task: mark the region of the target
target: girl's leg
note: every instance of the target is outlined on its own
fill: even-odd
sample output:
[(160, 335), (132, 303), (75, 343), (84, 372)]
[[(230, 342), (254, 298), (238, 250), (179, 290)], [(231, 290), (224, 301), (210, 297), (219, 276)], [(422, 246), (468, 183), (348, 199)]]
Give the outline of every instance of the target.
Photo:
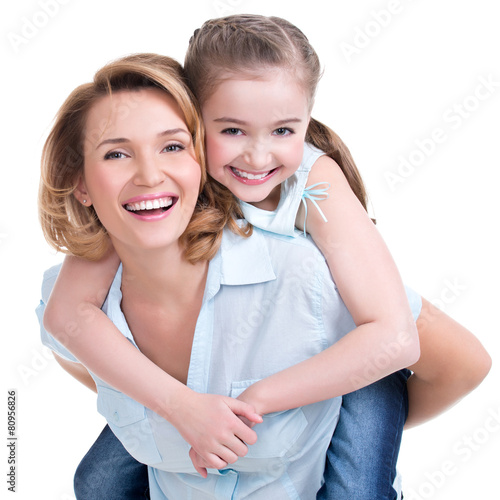
[(74, 489), (77, 500), (143, 500), (149, 498), (148, 489), (148, 477), (147, 466), (136, 461), (126, 450), (107, 425), (80, 463), (76, 471), (74, 481)]
[(338, 424), (334, 433), (327, 455), (325, 473), (325, 483), (317, 496), (317, 500), (397, 500), (397, 493), (393, 487), (403, 428), (408, 409), (406, 382), (411, 372), (405, 369), (395, 373), (367, 387), (344, 396)]

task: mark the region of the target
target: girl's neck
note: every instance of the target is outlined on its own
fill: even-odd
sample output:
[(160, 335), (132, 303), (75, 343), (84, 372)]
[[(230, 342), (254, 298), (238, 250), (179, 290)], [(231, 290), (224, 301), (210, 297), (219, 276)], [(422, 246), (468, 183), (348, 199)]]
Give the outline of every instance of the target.
[(250, 204), (254, 205), (257, 208), (267, 211), (273, 211), (277, 209), (280, 199), (281, 189), (281, 185), (277, 185), (273, 190), (265, 199), (259, 202), (254, 202)]

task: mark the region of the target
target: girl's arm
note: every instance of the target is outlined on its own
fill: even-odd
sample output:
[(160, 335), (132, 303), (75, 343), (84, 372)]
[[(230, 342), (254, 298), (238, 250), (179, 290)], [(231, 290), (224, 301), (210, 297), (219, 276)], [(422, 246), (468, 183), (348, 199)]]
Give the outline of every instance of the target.
[[(408, 381), (409, 412), (405, 428), (410, 428), (426, 421), (438, 415), (459, 401), (481, 383), (491, 368), (491, 358), (479, 341), (472, 333), (427, 301), (422, 298), (422, 310), (416, 322), (420, 341), (421, 353), (419, 361), (409, 367), (413, 372)], [(262, 414), (290, 409), (300, 405), (310, 404), (319, 400), (319, 392), (315, 392), (314, 384), (325, 385), (324, 391), (333, 384), (323, 383), (323, 370), (328, 370), (328, 355), (327, 350), (299, 364), (257, 382), (240, 395), (241, 399), (250, 403)], [(281, 401), (283, 390), (289, 398), (289, 404)], [(344, 337), (332, 347), (337, 346), (348, 337)]]
[(476, 337), (465, 328), (427, 301), (423, 299), (423, 307), (417, 323), (421, 349), (421, 358), (410, 369), (414, 372), (408, 381), (409, 412), (405, 428), (410, 428), (420, 424), (436, 416), (446, 410), (459, 401), (481, 383), (490, 370), (492, 361), (489, 355)]
[[(161, 369), (138, 350), (126, 339), (100, 309), (118, 266), (118, 258), (113, 252), (100, 261), (91, 263), (74, 257), (66, 257), (53, 289), (44, 314), (44, 327), (79, 360), (84, 367), (110, 385), (152, 410), (175, 426), (184, 438), (205, 460), (212, 467), (221, 468), (247, 453), (247, 448), (244, 443), (254, 444), (257, 435), (237, 417), (241, 415), (254, 422), (260, 422), (261, 418), (248, 403), (227, 397), (196, 393)], [(77, 364), (68, 362), (63, 367), (79, 380)]]
[[(404, 367), (414, 364), (419, 356), (418, 336), (404, 287), (397, 269), (383, 241), (373, 223), (355, 196), (339, 166), (330, 157), (322, 156), (314, 164), (309, 176), (308, 185), (324, 182), (330, 183), (328, 199), (320, 201), (319, 205), (328, 222), (324, 221), (319, 212), (309, 201), (306, 228), (325, 257), (340, 294), (354, 320), (357, 327), (338, 342), (318, 355), (272, 377), (272, 384), (276, 384), (277, 390), (271, 389), (268, 398), (263, 390), (260, 395), (265, 398), (265, 407), (271, 411), (277, 411), (352, 392)], [(299, 211), (297, 222), (299, 226), (304, 224), (304, 211)], [(270, 381), (264, 385), (270, 388)]]
[[(330, 157), (322, 156), (314, 164), (308, 178), (308, 186), (323, 182), (329, 182), (328, 198), (317, 202), (326, 219), (326, 223), (316, 207), (308, 200), (307, 220), (303, 221), (305, 212), (302, 206), (297, 218), (297, 224), (305, 228), (325, 257), (340, 294), (357, 327), (346, 337), (352, 348), (351, 361), (359, 360), (352, 369), (352, 375), (363, 378), (368, 384), (415, 362), (419, 355), (418, 336), (402, 280), (388, 249), (374, 224), (352, 190), (338, 164)], [(391, 357), (391, 362), (382, 369), (376, 370), (377, 360), (387, 352), (387, 346), (399, 341), (403, 331), (406, 341), (399, 353)], [(368, 374), (365, 368), (367, 364), (373, 367)]]

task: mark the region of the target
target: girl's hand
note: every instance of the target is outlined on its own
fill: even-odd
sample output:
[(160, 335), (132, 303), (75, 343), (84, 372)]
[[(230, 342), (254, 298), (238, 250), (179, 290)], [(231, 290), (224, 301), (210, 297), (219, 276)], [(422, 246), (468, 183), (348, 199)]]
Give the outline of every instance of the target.
[[(266, 379), (262, 379), (248, 387), (237, 397), (237, 401), (238, 400), (247, 404), (254, 408), (256, 413), (259, 415), (263, 415), (268, 413), (265, 409), (265, 405), (262, 397), (265, 393), (266, 383)], [(257, 423), (262, 423), (262, 417), (259, 422), (247, 420), (243, 415), (239, 417), (245, 422), (248, 427), (252, 428)]]
[(257, 439), (256, 433), (242, 421), (241, 417), (253, 423), (258, 423), (262, 421), (261, 415), (256, 414), (252, 406), (244, 402), (229, 397), (209, 394), (202, 394), (189, 390), (171, 413), (170, 421), (178, 430), (183, 437), (192, 447), (190, 455), (196, 470), (205, 478), (207, 474), (206, 468), (221, 469), (234, 462), (240, 457), (245, 456), (248, 451), (247, 444), (254, 444)]
[(197, 472), (204, 478), (208, 477), (207, 468), (211, 468), (192, 447), (189, 452), (189, 456)]

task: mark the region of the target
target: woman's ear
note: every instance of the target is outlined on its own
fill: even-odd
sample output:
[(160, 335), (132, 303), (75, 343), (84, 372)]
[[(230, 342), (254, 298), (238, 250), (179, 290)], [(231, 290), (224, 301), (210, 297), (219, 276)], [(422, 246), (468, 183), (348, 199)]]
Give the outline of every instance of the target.
[(74, 192), (73, 193), (77, 200), (85, 206), (91, 206), (92, 202), (87, 190), (85, 182), (83, 178), (83, 176), (80, 176), (77, 186)]

